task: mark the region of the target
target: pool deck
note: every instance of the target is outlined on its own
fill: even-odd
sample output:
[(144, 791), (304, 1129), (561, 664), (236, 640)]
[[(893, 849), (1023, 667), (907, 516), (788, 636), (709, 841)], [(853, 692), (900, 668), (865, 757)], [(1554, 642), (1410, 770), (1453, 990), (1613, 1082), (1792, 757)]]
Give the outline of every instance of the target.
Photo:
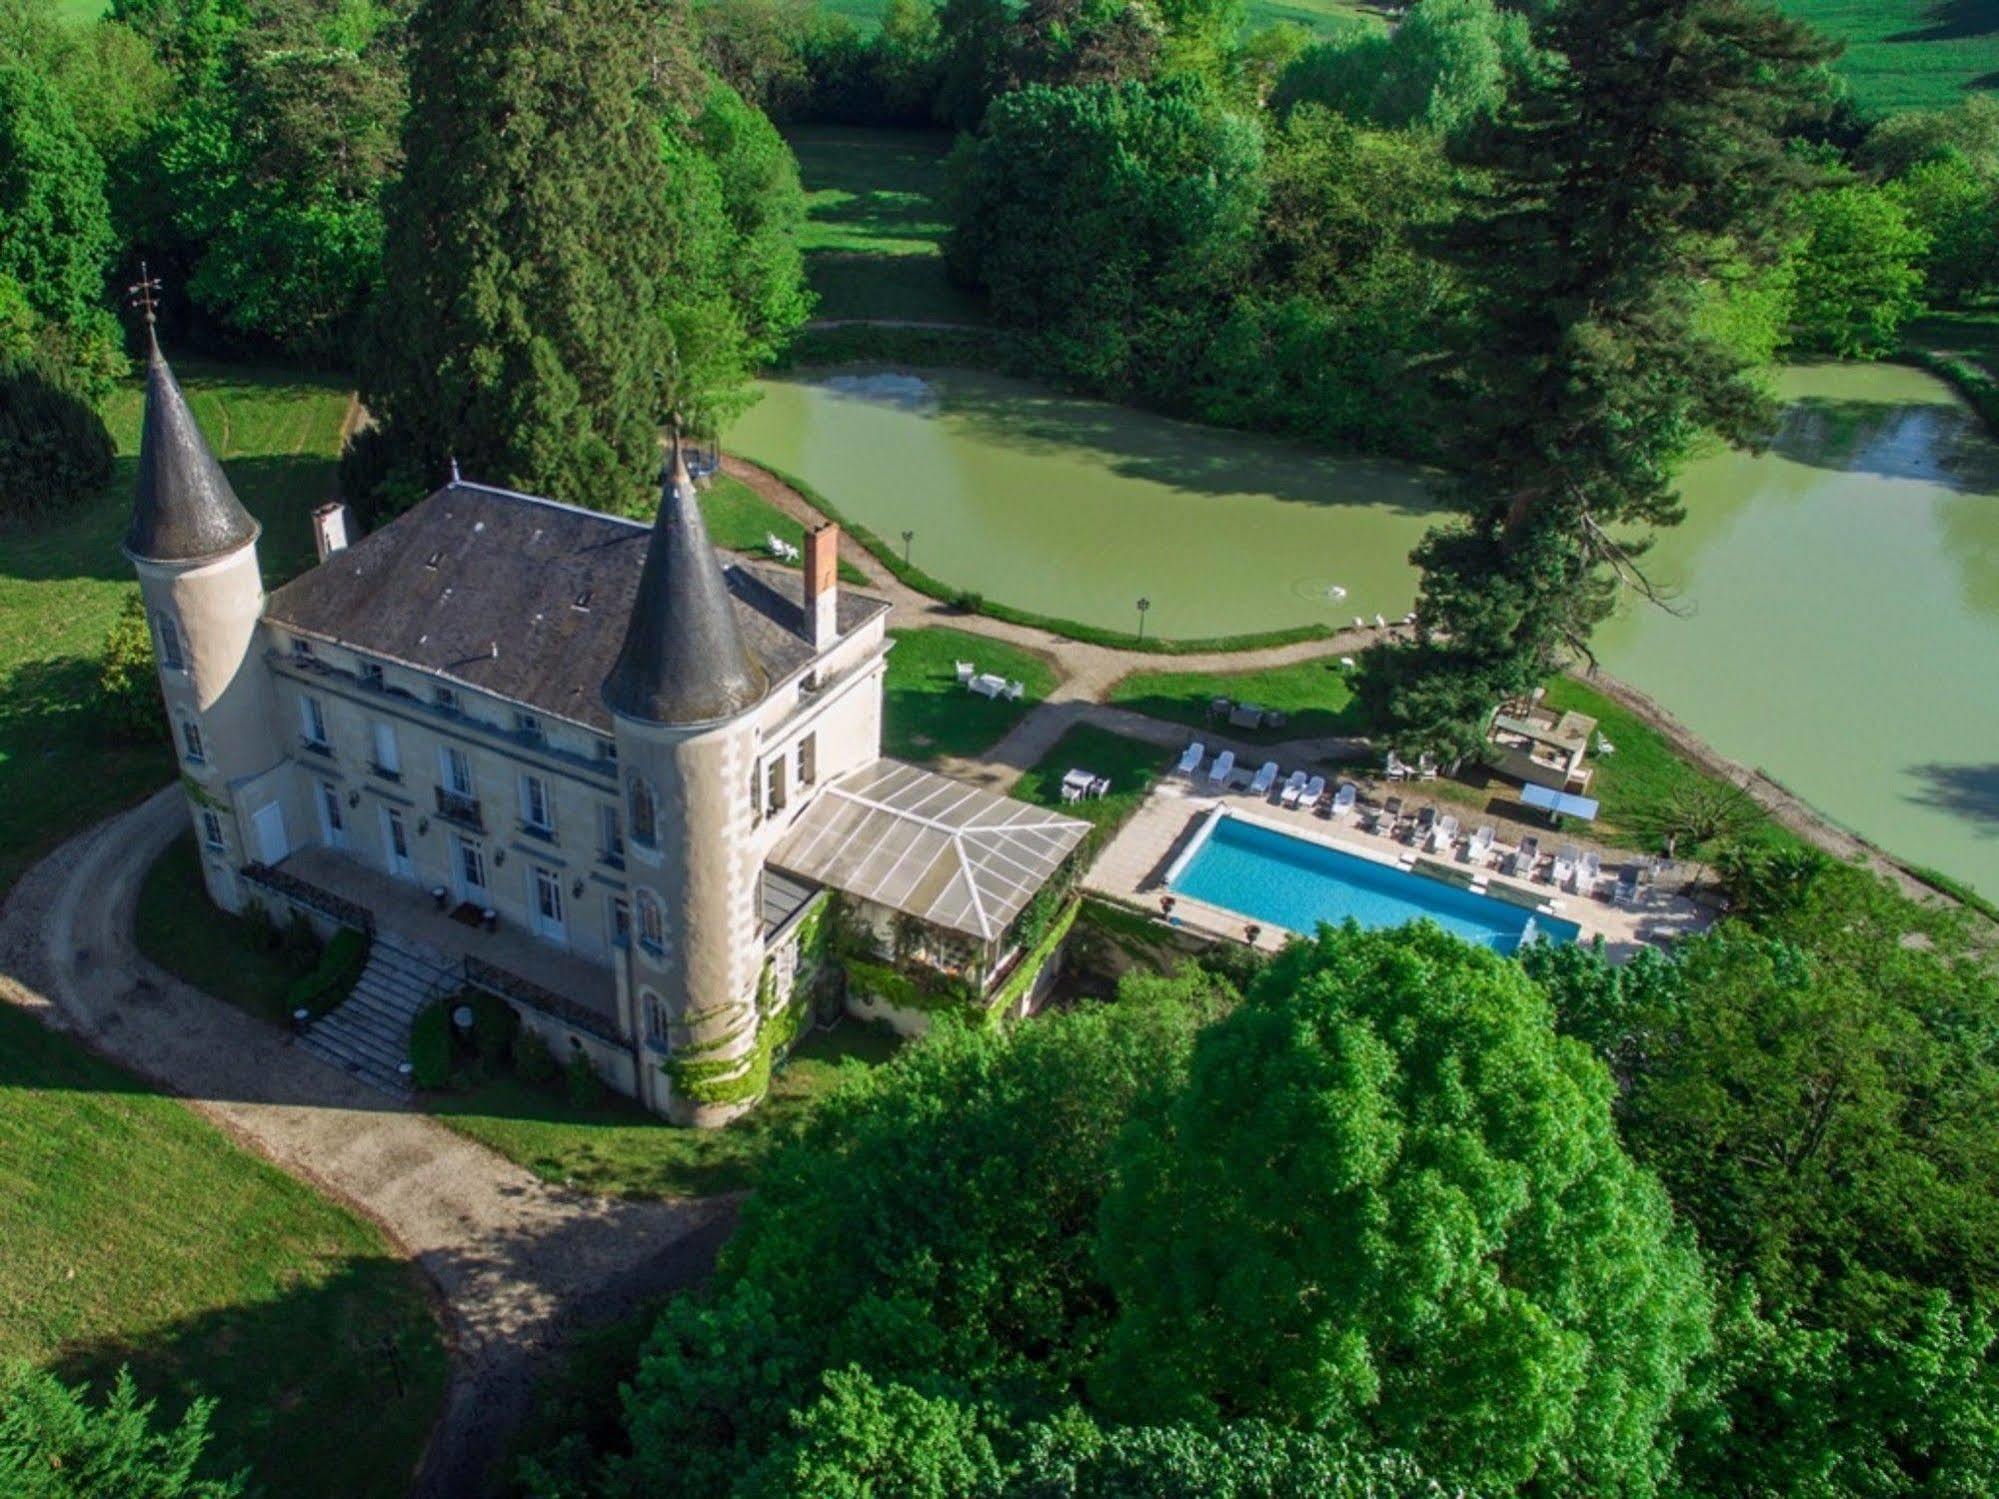
[[(1179, 779), (1162, 781), (1092, 864), (1082, 881), (1085, 889), (1125, 905), (1158, 912), (1168, 870), (1217, 806), (1235, 814), (1374, 862), (1407, 867), (1416, 851), (1408, 844), (1362, 831), (1351, 818), (1330, 821), (1307, 809), (1285, 808), (1274, 799), (1233, 790), (1218, 795)], [(1601, 937), (1612, 962), (1626, 961), (1645, 946), (1660, 946), (1706, 927), (1713, 914), (1690, 900), (1654, 887), (1643, 891), (1636, 905), (1622, 906), (1598, 897), (1559, 891), (1547, 883), (1519, 880), (1489, 869), (1481, 871), (1489, 887), (1506, 886), (1543, 902), (1552, 914), (1578, 923), (1582, 942)], [(1207, 936), (1245, 941), (1247, 917), (1176, 894), (1171, 923)], [(1255, 945), (1274, 952), (1291, 934), (1265, 923)], [(1469, 869), (1461, 856), (1452, 856), (1459, 869)]]

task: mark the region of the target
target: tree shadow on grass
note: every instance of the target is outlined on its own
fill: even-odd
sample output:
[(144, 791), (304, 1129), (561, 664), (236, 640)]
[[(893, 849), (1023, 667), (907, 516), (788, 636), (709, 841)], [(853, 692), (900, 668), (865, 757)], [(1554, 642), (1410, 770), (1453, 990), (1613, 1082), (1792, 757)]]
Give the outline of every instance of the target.
[(1999, 0), (1932, 0), (1925, 10), (1926, 24), (1920, 28), (1893, 34), (1884, 39), (1890, 43), (1919, 43), (1951, 41), (1999, 33)]

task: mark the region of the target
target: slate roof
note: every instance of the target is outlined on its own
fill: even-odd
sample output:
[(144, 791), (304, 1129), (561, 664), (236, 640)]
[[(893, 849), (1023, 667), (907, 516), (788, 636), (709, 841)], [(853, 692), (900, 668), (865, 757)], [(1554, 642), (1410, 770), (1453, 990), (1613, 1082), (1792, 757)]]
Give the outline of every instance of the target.
[(769, 857), (768, 863), (793, 874), (987, 942), (997, 940), (1088, 833), (1088, 823), (884, 757), (827, 784)]
[[(269, 595), (264, 616), (276, 625), (426, 672), (607, 733), (613, 726), (601, 692), (623, 643), (649, 545), (650, 528), (634, 521), (463, 481), (442, 488), (397, 518)], [(814, 659), (803, 630), (802, 581), (796, 574), (737, 563), (720, 567), (743, 644), (764, 675), (767, 690)], [(884, 601), (842, 588), (837, 621), (842, 635), (889, 607)]]
[(244, 509), (202, 433), (149, 327), (146, 393), (134, 507), (124, 547), (128, 556), (149, 561), (198, 562), (223, 555), (257, 539), (260, 524)]
[(622, 648), (602, 689), (611, 710), (629, 718), (676, 726), (735, 717), (762, 699), (770, 683), (765, 668), (749, 651), (707, 535), (677, 433), (657, 515)]

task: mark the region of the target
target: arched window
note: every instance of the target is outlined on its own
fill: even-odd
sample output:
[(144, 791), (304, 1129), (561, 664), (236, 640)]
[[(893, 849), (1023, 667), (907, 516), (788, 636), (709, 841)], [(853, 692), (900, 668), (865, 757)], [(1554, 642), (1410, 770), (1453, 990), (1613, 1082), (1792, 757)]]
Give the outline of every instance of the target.
[(663, 916), (658, 900), (650, 891), (640, 890), (636, 898), (636, 905), (638, 936), (641, 945), (656, 955), (663, 951)]
[(664, 1048), (668, 1043), (668, 1023), (664, 1002), (651, 990), (641, 990), (641, 997), (645, 1038), (648, 1043)]
[(177, 627), (171, 616), (161, 611), (155, 617), (156, 631), (161, 664), (166, 668), (179, 671), (184, 669), (184, 659)]
[(179, 720), (185, 759), (198, 763), (204, 761), (203, 743), (198, 722), (192, 717), (184, 716)]
[(657, 848), (657, 809), (655, 797), (649, 781), (642, 776), (634, 774), (629, 782), (629, 835), (632, 842), (648, 848)]

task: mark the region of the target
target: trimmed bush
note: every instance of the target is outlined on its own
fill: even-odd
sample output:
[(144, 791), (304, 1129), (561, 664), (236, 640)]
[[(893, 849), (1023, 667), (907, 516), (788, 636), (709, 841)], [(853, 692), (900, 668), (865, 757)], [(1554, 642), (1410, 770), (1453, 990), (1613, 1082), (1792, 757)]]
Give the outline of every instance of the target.
[(512, 1055), (516, 1074), (525, 1082), (536, 1085), (545, 1085), (554, 1081), (562, 1071), (551, 1050), (536, 1032), (523, 1027), (514, 1038)]
[(76, 506), (110, 480), (114, 447), (109, 432), (91, 404), (30, 366), (0, 370), (0, 520), (8, 523), (44, 517)]
[(472, 1040), (474, 1049), (482, 1065), (489, 1070), (495, 1070), (509, 1055), (521, 1030), (521, 1020), (513, 1007), (497, 997), (481, 991), (467, 991), (460, 999), (473, 1010)]
[(450, 1009), (455, 1001), (447, 999), (435, 1002), (420, 1013), (412, 1025), (409, 1048), (413, 1084), (419, 1089), (436, 1090), (447, 1086), (451, 1071), (451, 1038)]
[(607, 1094), (606, 1086), (585, 1052), (580, 1049), (574, 1051), (565, 1070), (565, 1084), (569, 1102), (577, 1108), (590, 1108), (602, 1104)]
[[(317, 1015), (342, 1000), (358, 979), (367, 961), (368, 943), (364, 935), (356, 930), (342, 928), (325, 944), (312, 968), (293, 983), (287, 994), (287, 1007), (291, 1012), (303, 1008)], [(305, 926), (301, 918), (286, 930), (286, 946), (294, 946), (293, 934)]]

